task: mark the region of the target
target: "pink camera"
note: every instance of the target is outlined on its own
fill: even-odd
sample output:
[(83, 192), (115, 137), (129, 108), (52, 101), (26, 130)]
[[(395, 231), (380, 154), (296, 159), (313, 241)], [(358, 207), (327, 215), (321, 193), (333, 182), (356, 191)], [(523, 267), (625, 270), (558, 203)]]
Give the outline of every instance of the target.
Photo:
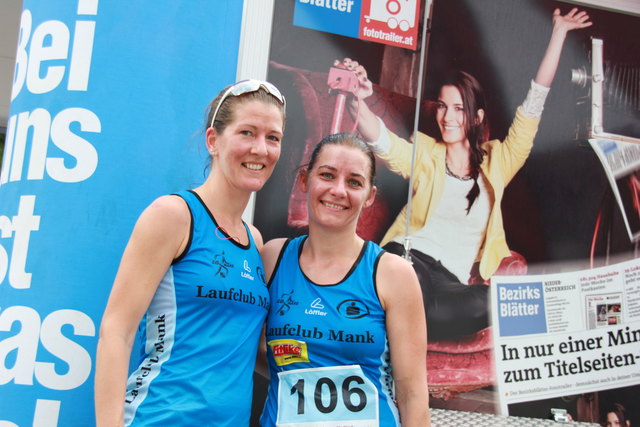
[(333, 90), (337, 90), (351, 93), (355, 95), (358, 89), (358, 79), (355, 72), (341, 68), (331, 67), (329, 71), (327, 85)]

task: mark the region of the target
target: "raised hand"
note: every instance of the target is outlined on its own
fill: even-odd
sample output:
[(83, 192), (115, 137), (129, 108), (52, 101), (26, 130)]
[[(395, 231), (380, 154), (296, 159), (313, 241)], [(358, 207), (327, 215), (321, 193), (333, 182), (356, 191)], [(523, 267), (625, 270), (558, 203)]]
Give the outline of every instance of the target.
[(575, 29), (580, 29), (588, 27), (592, 25), (588, 15), (585, 11), (580, 11), (576, 8), (574, 8), (565, 15), (561, 15), (560, 9), (555, 9), (552, 16), (553, 24), (553, 28), (549, 42), (544, 56), (541, 62), (537, 73), (534, 79), (535, 82), (545, 87), (550, 87), (555, 75), (561, 54), (562, 48), (568, 32)]
[(560, 9), (555, 9), (552, 18), (554, 30), (559, 30), (565, 32), (565, 33), (572, 30), (585, 28), (591, 26), (592, 24), (586, 11), (580, 11), (576, 8), (574, 8), (565, 15), (561, 15)]
[(372, 82), (368, 78), (366, 69), (356, 61), (349, 58), (345, 58), (341, 61), (335, 59), (333, 66), (337, 68), (342, 68), (354, 72), (357, 78), (359, 83), (359, 87), (357, 91), (354, 95), (359, 99), (364, 99), (372, 95), (373, 91)]

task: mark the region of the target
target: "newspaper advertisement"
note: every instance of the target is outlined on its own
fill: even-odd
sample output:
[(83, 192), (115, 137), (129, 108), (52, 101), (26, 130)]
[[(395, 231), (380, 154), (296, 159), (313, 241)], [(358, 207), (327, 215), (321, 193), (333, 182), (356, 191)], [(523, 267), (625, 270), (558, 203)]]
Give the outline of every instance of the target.
[(640, 239), (640, 144), (606, 139), (590, 139), (589, 142), (599, 159), (603, 167), (615, 198), (620, 208), (627, 232), (632, 242)]
[(634, 259), (619, 264), (582, 271), (532, 276), (497, 276), (492, 279), (491, 294), (494, 330), (494, 354), (501, 412), (507, 416), (510, 404), (535, 401), (575, 394), (622, 387), (640, 383), (640, 259)]

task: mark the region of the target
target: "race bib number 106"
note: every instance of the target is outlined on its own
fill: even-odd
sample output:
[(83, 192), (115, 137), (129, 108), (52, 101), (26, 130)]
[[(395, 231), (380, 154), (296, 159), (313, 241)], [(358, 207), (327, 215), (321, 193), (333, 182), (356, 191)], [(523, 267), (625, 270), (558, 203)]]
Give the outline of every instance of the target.
[(338, 425), (363, 426), (378, 426), (378, 393), (372, 382), (366, 378), (359, 365), (330, 367), (293, 370), (279, 373), (278, 404), (278, 413), (277, 422), (278, 426), (332, 427)]

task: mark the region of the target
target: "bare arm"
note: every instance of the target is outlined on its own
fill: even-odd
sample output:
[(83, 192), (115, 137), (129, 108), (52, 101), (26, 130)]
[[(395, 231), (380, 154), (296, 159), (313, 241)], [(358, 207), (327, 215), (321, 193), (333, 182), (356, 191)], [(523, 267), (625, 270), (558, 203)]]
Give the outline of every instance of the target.
[(429, 401), (426, 370), (426, 359), (427, 337), (426, 321), (421, 291), (415, 271), (407, 261), (393, 254), (385, 254), (381, 260), (377, 278), (378, 289), (386, 316), (387, 334), (390, 346), (392, 370), (402, 425), (407, 427), (418, 426), (430, 426)]
[(184, 248), (188, 239), (190, 217), (186, 204), (176, 196), (165, 196), (153, 202), (142, 214), (138, 220), (123, 255), (101, 324), (96, 360), (95, 393), (96, 422), (98, 427), (105, 426), (123, 426), (125, 388), (131, 350), (137, 327), (170, 263)]
[(349, 112), (354, 119), (357, 120), (357, 128), (359, 133), (366, 142), (370, 142), (378, 140), (380, 135), (380, 127), (377, 116), (372, 112), (364, 100), (351, 97), (347, 104)]
[(258, 250), (259, 251), (262, 249), (263, 245), (263, 239), (261, 234), (259, 230), (252, 224), (248, 224), (251, 233), (255, 243)]
[(364, 140), (368, 142), (375, 141), (379, 138), (380, 129), (377, 117), (369, 108), (364, 99), (372, 95), (373, 91), (372, 82), (368, 79), (366, 69), (357, 62), (346, 57), (342, 62), (334, 61), (334, 67), (343, 68), (354, 72), (358, 78), (359, 86), (357, 93), (350, 95), (347, 102), (347, 108), (353, 119), (357, 121), (357, 127)]
[(554, 79), (557, 68), (566, 36), (569, 31), (588, 27), (592, 25), (586, 12), (574, 8), (564, 16), (560, 14), (560, 10), (556, 8), (553, 14), (553, 27), (549, 43), (534, 80), (537, 83), (545, 87), (550, 87)]
[(279, 255), (286, 240), (285, 238), (276, 238), (278, 239), (269, 240), (262, 248), (260, 252), (265, 270), (265, 275), (267, 283), (269, 282)]

